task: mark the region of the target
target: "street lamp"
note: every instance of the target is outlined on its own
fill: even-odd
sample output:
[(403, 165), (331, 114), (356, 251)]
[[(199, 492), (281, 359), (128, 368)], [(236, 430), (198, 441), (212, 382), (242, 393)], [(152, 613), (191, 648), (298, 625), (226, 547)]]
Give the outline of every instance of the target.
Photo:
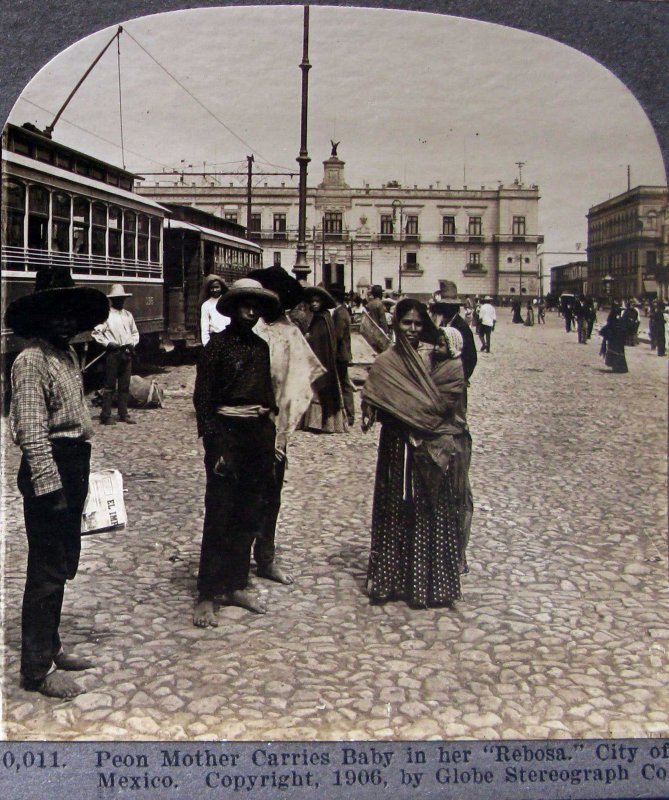
[(396, 212), (398, 207), (400, 211), (399, 245), (399, 258), (398, 281), (398, 294), (401, 295), (402, 291), (402, 241), (403, 219), (403, 205), (401, 201), (397, 199), (392, 201), (393, 230), (395, 230)]
[(519, 256), (519, 297), (522, 301), (522, 280), (523, 274), (522, 270), (523, 266), (523, 256), (521, 253)]

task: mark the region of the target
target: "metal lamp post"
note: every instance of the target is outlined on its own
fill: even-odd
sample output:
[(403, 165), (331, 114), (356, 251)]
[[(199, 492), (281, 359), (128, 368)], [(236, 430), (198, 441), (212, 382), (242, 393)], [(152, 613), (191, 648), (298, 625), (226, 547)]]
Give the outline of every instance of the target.
[(602, 280), (609, 302), (609, 306), (612, 307), (612, 286), (615, 279), (608, 273)]
[(521, 253), (519, 256), (519, 297), (522, 301), (522, 272), (523, 256)]
[(398, 294), (401, 295), (402, 291), (402, 243), (403, 221), (403, 205), (401, 201), (397, 199), (392, 201), (393, 229), (395, 229), (396, 212), (398, 207), (400, 211), (399, 245), (399, 257), (398, 280)]

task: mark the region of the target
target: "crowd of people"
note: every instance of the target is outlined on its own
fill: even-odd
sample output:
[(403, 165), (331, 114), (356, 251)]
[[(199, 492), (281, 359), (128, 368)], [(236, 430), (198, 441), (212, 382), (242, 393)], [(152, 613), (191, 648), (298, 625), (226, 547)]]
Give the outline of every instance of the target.
[[(428, 306), (411, 298), (384, 298), (381, 287), (373, 286), (366, 304), (346, 295), (343, 287), (304, 286), (279, 266), (256, 270), (228, 287), (218, 275), (204, 279), (201, 314), (202, 342), (193, 395), (198, 435), (202, 438), (206, 480), (203, 524), (193, 625), (217, 627), (217, 607), (226, 603), (264, 614), (266, 605), (248, 585), (253, 556), (258, 577), (288, 585), (294, 580), (276, 561), (276, 535), (290, 434), (298, 429), (318, 434), (345, 433), (355, 421), (354, 389), (347, 370), (352, 360), (351, 327), (356, 315), (374, 327), (378, 352), (361, 391), (362, 430), (380, 427), (366, 587), (371, 603), (401, 600), (416, 608), (449, 607), (461, 597), (461, 577), (468, 572), (467, 551), (474, 505), (469, 477), (472, 443), (467, 423), (468, 385), (478, 361), (477, 333), (481, 353), (489, 353), (497, 316), (492, 297), (461, 301), (455, 292), (441, 292)], [(91, 668), (92, 663), (64, 650), (59, 631), (65, 584), (76, 576), (79, 558), (81, 517), (87, 491), (93, 429), (78, 362), (69, 340), (87, 330), (104, 351), (105, 377), (100, 424), (112, 425), (112, 402), (116, 394), (119, 421), (129, 423), (127, 392), (133, 352), (140, 338), (131, 314), (122, 306), (130, 295), (117, 283), (106, 296), (95, 289), (75, 287), (66, 269), (40, 272), (34, 292), (9, 304), (5, 323), (29, 342), (13, 363), (10, 431), (22, 454), (17, 482), (23, 498), (28, 557), (22, 613), (21, 684), (26, 690), (66, 699), (82, 691), (65, 673)], [(628, 371), (623, 348), (638, 341), (639, 313), (631, 302), (624, 309), (614, 304), (601, 331), (606, 362), (616, 373)], [(567, 331), (575, 321), (580, 342), (590, 338), (596, 316), (587, 298), (579, 298), (564, 316)], [(652, 345), (662, 357), (666, 349), (664, 304), (658, 301), (650, 317)], [(535, 318), (529, 303), (524, 323)]]

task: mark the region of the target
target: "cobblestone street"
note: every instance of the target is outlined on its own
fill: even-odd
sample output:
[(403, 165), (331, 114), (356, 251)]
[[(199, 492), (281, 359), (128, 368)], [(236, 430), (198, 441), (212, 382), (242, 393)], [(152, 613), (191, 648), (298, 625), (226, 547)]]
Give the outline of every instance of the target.
[(545, 327), (511, 326), (509, 309), (501, 309), (490, 354), (481, 354), (471, 384), (469, 420), (474, 446), (471, 478), (476, 506), (469, 553), (470, 573), (463, 578), (464, 599), (453, 609), (412, 610), (400, 602), (370, 607), (364, 589), (378, 429), (335, 436), (296, 433), (291, 442), (278, 539), (280, 563), (296, 577), (293, 587), (252, 579), (270, 607), (264, 617), (231, 606), (219, 609), (219, 628), (196, 629), (191, 622), (203, 515), (204, 471), (191, 400), (194, 366), (171, 367), (157, 378), (166, 391), (165, 409), (136, 411), (137, 426), (95, 427), (92, 469), (119, 468), (124, 476), (129, 523), (125, 530), (85, 537), (79, 574), (66, 590), (61, 631), (66, 647), (95, 660), (99, 667), (75, 677), (88, 691), (68, 703), (18, 689), (20, 614), (26, 551), (20, 499), (15, 485), (19, 449), (7, 444), (4, 481), (6, 509), (4, 738), (14, 739), (209, 739), (252, 740), (439, 738), (532, 738), (669, 736), (669, 595), (667, 589), (667, 363), (644, 344), (626, 350), (630, 374), (610, 375), (599, 355), (599, 336), (582, 347), (553, 313)]

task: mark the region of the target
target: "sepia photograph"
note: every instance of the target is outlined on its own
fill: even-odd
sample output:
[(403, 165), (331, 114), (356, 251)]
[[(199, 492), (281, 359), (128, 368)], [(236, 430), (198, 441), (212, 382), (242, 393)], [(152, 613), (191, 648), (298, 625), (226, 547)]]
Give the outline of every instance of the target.
[[(586, 51), (524, 27), (443, 13), (316, 4), (308, 5), (230, 5), (123, 14), (72, 43), (67, 37), (9, 104), (2, 131), (2, 740), (9, 742), (352, 742), (553, 740), (557, 754), (569, 740), (669, 738), (667, 543), (667, 333), (669, 293), (669, 197), (662, 148), (646, 107), (622, 79)], [(377, 757), (357, 752), (349, 764), (366, 767)], [(275, 766), (264, 750), (255, 767)]]

